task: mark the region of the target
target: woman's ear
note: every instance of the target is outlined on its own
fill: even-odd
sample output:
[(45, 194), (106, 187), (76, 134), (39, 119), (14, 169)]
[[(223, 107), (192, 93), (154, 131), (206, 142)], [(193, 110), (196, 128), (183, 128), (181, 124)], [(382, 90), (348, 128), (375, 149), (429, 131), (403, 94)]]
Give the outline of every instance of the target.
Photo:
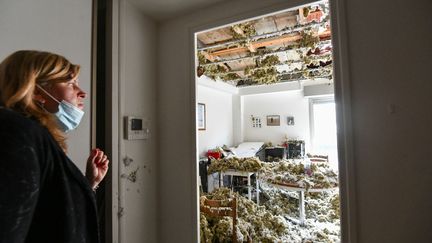
[(34, 90), (33, 96), (33, 100), (34, 100), (40, 104), (43, 105), (46, 101), (42, 94), (40, 90), (40, 88), (38, 84), (36, 84), (36, 86)]
[(39, 103), (39, 104), (44, 105), (44, 104), (46, 101), (44, 97), (37, 91), (36, 90), (34, 95), (33, 93), (33, 100), (34, 100)]

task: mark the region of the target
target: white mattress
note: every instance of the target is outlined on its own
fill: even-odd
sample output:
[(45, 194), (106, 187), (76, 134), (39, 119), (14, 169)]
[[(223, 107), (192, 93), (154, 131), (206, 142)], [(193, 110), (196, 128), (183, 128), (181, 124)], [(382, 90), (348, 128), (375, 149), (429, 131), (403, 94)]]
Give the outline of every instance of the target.
[(230, 148), (233, 153), (233, 155), (240, 158), (252, 157), (256, 156), (255, 155), (264, 144), (264, 142), (244, 142), (235, 147)]

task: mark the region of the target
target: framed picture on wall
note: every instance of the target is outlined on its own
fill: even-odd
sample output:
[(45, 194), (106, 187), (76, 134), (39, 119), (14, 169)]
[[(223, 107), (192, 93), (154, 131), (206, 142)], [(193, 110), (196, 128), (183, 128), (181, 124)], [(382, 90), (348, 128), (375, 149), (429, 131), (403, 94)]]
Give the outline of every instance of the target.
[(295, 125), (294, 118), (294, 116), (288, 116), (287, 119), (287, 124), (290, 125)]
[(267, 126), (280, 126), (280, 116), (278, 115), (268, 115), (267, 118)]
[(206, 130), (206, 108), (204, 103), (198, 103), (197, 110), (197, 124), (198, 130)]

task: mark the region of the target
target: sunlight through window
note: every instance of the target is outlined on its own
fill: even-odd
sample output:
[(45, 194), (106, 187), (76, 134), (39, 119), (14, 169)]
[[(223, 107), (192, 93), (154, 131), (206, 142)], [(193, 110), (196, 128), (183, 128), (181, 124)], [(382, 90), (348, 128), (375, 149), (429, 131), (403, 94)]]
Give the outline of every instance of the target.
[(313, 110), (313, 133), (312, 138), (313, 154), (319, 154), (328, 155), (331, 166), (335, 169), (337, 169), (338, 162), (337, 151), (337, 138), (336, 121), (335, 104), (333, 100), (314, 100), (312, 108)]

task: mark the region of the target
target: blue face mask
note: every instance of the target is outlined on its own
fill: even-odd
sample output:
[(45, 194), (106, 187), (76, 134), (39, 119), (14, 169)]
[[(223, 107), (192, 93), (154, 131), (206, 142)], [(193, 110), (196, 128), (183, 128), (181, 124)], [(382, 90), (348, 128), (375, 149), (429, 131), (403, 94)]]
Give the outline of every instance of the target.
[(70, 103), (64, 100), (60, 102), (45, 90), (37, 84), (37, 87), (43, 91), (56, 102), (59, 103), (58, 110), (55, 114), (54, 112), (55, 117), (56, 117), (62, 131), (66, 133), (70, 131), (75, 129), (79, 125), (84, 113), (82, 110)]

